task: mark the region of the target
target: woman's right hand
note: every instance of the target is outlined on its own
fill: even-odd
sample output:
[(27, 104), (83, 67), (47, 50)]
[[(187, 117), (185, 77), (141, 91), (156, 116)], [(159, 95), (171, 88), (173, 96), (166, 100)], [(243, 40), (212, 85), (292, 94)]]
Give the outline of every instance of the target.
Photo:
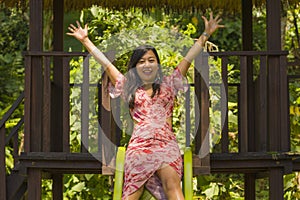
[(77, 25), (77, 28), (75, 25), (71, 24), (69, 25), (68, 30), (71, 31), (66, 34), (74, 37), (78, 40), (82, 42), (84, 42), (84, 40), (88, 38), (88, 28), (87, 24), (86, 24), (83, 29), (78, 21), (76, 21)]

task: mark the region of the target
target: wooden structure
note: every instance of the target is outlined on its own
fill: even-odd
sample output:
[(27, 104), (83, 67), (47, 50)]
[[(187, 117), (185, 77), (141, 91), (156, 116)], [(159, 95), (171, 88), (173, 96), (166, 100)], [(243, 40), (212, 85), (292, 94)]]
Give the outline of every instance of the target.
[[(54, 47), (52, 52), (43, 52), (43, 0), (29, 0), (30, 12), (30, 36), (29, 51), (24, 54), (25, 60), (25, 91), (0, 123), (0, 183), (7, 183), (0, 186), (0, 199), (21, 199), (27, 190), (28, 199), (41, 199), (41, 181), (43, 176), (50, 177), (53, 181), (53, 199), (62, 199), (63, 186), (62, 177), (64, 173), (98, 173), (109, 174), (113, 173), (106, 165), (102, 165), (100, 161), (103, 160), (102, 150), (101, 130), (114, 142), (117, 143), (120, 132), (118, 128), (112, 130), (108, 125), (114, 123), (109, 117), (109, 112), (102, 107), (99, 101), (99, 120), (103, 129), (99, 130), (98, 151), (93, 155), (89, 153), (87, 145), (82, 145), (81, 152), (74, 153), (70, 151), (69, 143), (70, 131), (70, 121), (69, 117), (70, 105), (69, 99), (71, 86), (69, 81), (69, 62), (71, 58), (78, 57), (88, 58), (86, 53), (75, 53), (63, 52), (63, 32), (64, 1), (58, 0), (53, 0), (53, 7), (54, 19), (53, 23), (54, 35)], [(201, 174), (209, 160), (211, 173), (245, 173), (245, 200), (255, 199), (255, 179), (260, 175), (269, 176), (270, 199), (283, 199), (283, 175), (295, 171), (300, 171), (300, 165), (296, 156), (287, 154), (290, 150), (290, 141), (288, 99), (287, 52), (281, 51), (280, 10), (280, 0), (267, 0), (267, 51), (260, 52), (252, 51), (252, 2), (247, 0), (241, 0), (243, 23), (242, 31), (243, 39), (243, 51), (235, 52), (217, 52), (210, 55), (222, 58), (222, 78), (225, 88), (221, 98), (223, 108), (222, 113), (224, 126), (222, 131), (221, 152), (210, 154), (210, 159), (201, 161), (196, 155), (194, 162), (194, 174)], [(195, 85), (201, 86), (195, 88), (200, 104), (200, 127), (196, 137), (196, 151), (202, 144), (209, 125), (209, 100), (208, 89), (205, 84), (208, 80), (208, 72), (207, 57), (203, 56), (202, 59), (196, 60), (196, 65), (200, 65), (204, 70), (201, 76), (196, 72)], [(235, 87), (238, 92), (239, 126), (239, 151), (232, 154), (229, 150), (227, 99), (228, 90)], [(6, 138), (5, 123), (15, 108), (25, 99), (25, 115), (14, 130)], [(240, 83), (235, 85), (229, 84), (227, 78), (227, 65), (231, 57), (237, 58), (240, 62)], [(12, 174), (8, 176), (5, 175), (5, 146), (11, 139), (14, 144), (15, 168)], [(89, 85), (88, 62), (85, 62), (83, 75), (82, 92), (82, 107), (88, 106), (88, 91)], [(83, 143), (88, 144), (88, 114), (85, 110), (82, 114), (81, 135)], [(19, 156), (17, 130), (25, 123), (25, 150)], [(260, 68), (258, 78), (254, 80), (253, 59), (258, 59)], [(98, 93), (100, 100), (102, 94)]]

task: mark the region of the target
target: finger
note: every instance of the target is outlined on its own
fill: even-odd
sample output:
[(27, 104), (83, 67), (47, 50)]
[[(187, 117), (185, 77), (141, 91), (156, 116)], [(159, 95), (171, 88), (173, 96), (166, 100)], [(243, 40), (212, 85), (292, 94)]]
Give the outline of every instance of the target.
[(210, 20), (214, 19), (213, 18), (213, 12), (210, 12)]
[(214, 19), (217, 21), (219, 19), (220, 15), (218, 14)]
[(70, 27), (74, 30), (78, 29), (75, 27), (77, 26), (72, 25), (74, 24), (69, 24), (71, 25), (68, 27)]
[(85, 29), (88, 29), (88, 24), (85, 24)]
[(216, 21), (218, 24), (222, 21), (222, 20), (221, 18)]
[(225, 28), (227, 26), (223, 25), (218, 25), (218, 28)]
[(81, 23), (80, 25), (79, 21), (76, 21), (78, 29), (79, 28), (81, 28)]
[(204, 16), (202, 16), (202, 18), (206, 24), (208, 22), (207, 18)]
[(75, 31), (73, 28), (69, 27), (68, 26), (68, 30), (73, 34)]

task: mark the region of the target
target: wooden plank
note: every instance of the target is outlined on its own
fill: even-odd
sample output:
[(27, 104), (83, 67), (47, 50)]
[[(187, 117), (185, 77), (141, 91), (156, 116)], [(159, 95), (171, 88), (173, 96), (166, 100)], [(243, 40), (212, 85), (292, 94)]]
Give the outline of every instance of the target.
[(282, 200), (284, 199), (284, 195), (283, 178), (283, 174), (284, 176), (283, 169), (281, 168), (276, 168), (272, 169), (269, 169), (269, 199), (274, 199), (278, 200), (282, 199)]
[(30, 15), (29, 32), (29, 51), (42, 51), (43, 47), (43, 1), (37, 0), (29, 0)]
[(266, 0), (267, 20), (267, 50), (281, 50), (281, 0)]
[[(24, 123), (24, 115), (19, 121), (17, 125), (15, 125), (10, 134), (11, 135), (13, 135), (13, 152), (14, 162), (14, 166), (18, 166), (17, 165), (19, 162), (18, 157), (20, 153), (21, 150), (22, 152), (22, 149), (20, 149), (19, 142), (19, 134), (18, 134), (21, 127)], [(6, 141), (7, 143), (7, 140)]]
[(53, 199), (58, 200), (63, 200), (63, 186), (64, 188), (63, 181), (63, 175), (60, 173), (53, 173), (52, 176), (53, 184), (52, 188), (53, 194)]
[(281, 107), (280, 115), (281, 135), (281, 151), (290, 151), (290, 138), (289, 113), (289, 89), (287, 75), (287, 60), (286, 56), (280, 56), (280, 73), (279, 71), (280, 77), (280, 109)]
[(28, 171), (28, 183), (27, 183), (29, 187), (28, 188), (28, 199), (37, 200), (41, 199), (41, 192), (42, 190), (41, 185), (41, 181), (42, 177), (41, 170), (39, 169), (29, 168)]
[(252, 1), (246, 0), (242, 0), (242, 49), (245, 51), (254, 49), (253, 48), (253, 42), (252, 44), (253, 36), (253, 25), (252, 20), (253, 22), (252, 15), (252, 9), (253, 11)]
[[(102, 134), (104, 134), (104, 131), (101, 123), (102, 123), (101, 117), (102, 115), (102, 108), (103, 110), (102, 103), (102, 88), (103, 82), (102, 84), (103, 78), (103, 72), (100, 74), (102, 74), (101, 81), (98, 81), (97, 86), (97, 95), (98, 99), (97, 104), (98, 104), (97, 117), (99, 126), (98, 131), (98, 140), (97, 142), (98, 146), (97, 153), (99, 153), (103, 152), (103, 149), (101, 141), (102, 141)], [(101, 163), (103, 158), (101, 156)]]
[(246, 173), (244, 177), (244, 181), (245, 189), (244, 193), (245, 197), (245, 200), (254, 200), (256, 199), (255, 186), (256, 174), (252, 173)]
[(239, 133), (240, 135), (240, 139), (239, 144), (240, 142), (240, 147), (239, 151), (242, 152), (247, 152), (248, 150), (248, 111), (249, 113), (248, 106), (249, 101), (248, 98), (248, 78), (247, 61), (247, 57), (245, 56), (241, 56), (240, 59), (240, 94), (241, 92), (240, 101), (241, 102), (240, 109), (240, 118), (241, 116), (240, 126), (241, 128)]
[(88, 152), (89, 144), (88, 140), (89, 130), (89, 60), (87, 56), (84, 60), (83, 65), (83, 81), (81, 91), (81, 152), (86, 153), (84, 152)]
[[(0, 127), (0, 164), (0, 182), (2, 183), (6, 183), (6, 169), (5, 154), (6, 156), (5, 149), (5, 123), (4, 125)], [(0, 189), (0, 197), (4, 199), (6, 199), (6, 184), (1, 184)]]
[(269, 56), (268, 59), (268, 119), (269, 147), (268, 151), (281, 151), (281, 147), (280, 122), (280, 93), (279, 89), (280, 87), (279, 72), (280, 74), (279, 67), (279, 57), (271, 56)]
[(53, 30), (56, 30), (54, 31), (53, 32), (53, 50), (56, 51), (63, 51), (64, 44), (63, 39), (65, 34), (64, 27), (64, 1), (58, 0), (53, 0)]
[(228, 153), (229, 149), (229, 145), (228, 126), (228, 71), (227, 67), (228, 63), (228, 57), (222, 57), (222, 69), (221, 73), (222, 79), (222, 84), (224, 87), (223, 89), (221, 86), (221, 123), (222, 129), (221, 136), (222, 152), (224, 153)]
[(17, 99), (9, 109), (4, 115), (1, 119), (0, 122), (0, 127), (4, 126), (4, 125), (6, 122), (17, 108), (23, 100), (24, 98), (24, 92), (22, 92)]
[(24, 99), (25, 97), (24, 108), (24, 117), (25, 115), (24, 124), (24, 150), (25, 152), (29, 152), (30, 150), (30, 139), (31, 121), (30, 123), (31, 115), (31, 111), (30, 113), (31, 107), (31, 70), (32, 72), (31, 63), (31, 57), (29, 56), (25, 56), (25, 92)]
[(247, 124), (248, 130), (248, 151), (256, 151), (255, 147), (256, 141), (255, 122), (255, 110), (254, 99), (256, 95), (254, 92), (253, 70), (254, 66), (253, 65), (253, 56), (247, 56), (247, 86), (248, 110), (248, 114), (247, 112), (248, 118), (248, 122), (247, 120), (248, 126)]
[(112, 154), (115, 150), (115, 148), (114, 148), (109, 145), (108, 144), (113, 141), (112, 138), (113, 131), (111, 130), (111, 126), (113, 118), (111, 118), (111, 100), (110, 98), (105, 91), (108, 89), (106, 88), (108, 79), (107, 74), (103, 73), (102, 72), (101, 83), (101, 88), (99, 88), (98, 93), (98, 116), (100, 127), (98, 133), (98, 138), (99, 143), (98, 152), (99, 152), (101, 156), (100, 160), (103, 165), (108, 165), (110, 161), (112, 158)]
[(63, 134), (62, 138), (63, 142), (63, 152), (70, 152), (70, 107), (70, 66), (69, 61), (70, 63), (70, 58), (64, 58), (63, 63), (63, 84), (62, 82), (63, 87), (62, 110), (63, 130)]
[[(191, 125), (190, 108), (191, 103), (190, 96), (190, 87), (187, 88), (189, 89), (185, 92), (184, 96), (185, 94), (185, 100), (184, 104), (185, 110), (185, 125), (186, 123), (185, 130), (185, 146), (188, 147), (191, 145), (191, 140), (190, 136), (191, 132)], [(195, 127), (197, 127), (196, 125)]]
[[(28, 102), (30, 105), (30, 110), (27, 110), (30, 114), (25, 118), (29, 117), (28, 122), (30, 125), (27, 134), (30, 132), (30, 146), (26, 146), (29, 148), (29, 151), (42, 151), (42, 139), (41, 135), (42, 131), (42, 100), (43, 102), (42, 95), (43, 83), (41, 78), (43, 74), (42, 73), (42, 61), (41, 57), (33, 57), (30, 64), (32, 68), (30, 68), (31, 72), (30, 97), (30, 101)], [(29, 36), (30, 40), (29, 41), (29, 51), (39, 51), (43, 50), (43, 1), (37, 0), (30, 0), (29, 3), (30, 13)]]
[(50, 151), (50, 132), (51, 108), (51, 82), (50, 78), (51, 74), (50, 63), (51, 62), (50, 57), (45, 57), (44, 60), (44, 74), (43, 81), (44, 79), (43, 86), (44, 86), (43, 93), (43, 138), (43, 143), (42, 148), (43, 146), (43, 151), (48, 152)]
[(62, 151), (63, 149), (63, 58), (54, 56), (53, 59), (53, 79), (51, 93), (51, 151)]
[(116, 146), (120, 146), (121, 134), (121, 129), (120, 127), (122, 123), (121, 120), (121, 98), (116, 98), (111, 100), (112, 106), (114, 108), (111, 113), (110, 118), (111, 116), (111, 123), (112, 121), (111, 127), (112, 141)]
[(209, 55), (207, 52), (203, 52), (198, 56), (196, 57), (195, 62), (195, 85), (199, 86), (195, 88), (196, 97), (200, 103), (199, 107), (200, 109), (200, 115), (195, 112), (195, 118), (200, 119), (200, 125), (196, 133), (195, 140), (195, 152), (201, 159), (201, 166), (210, 166), (209, 156), (210, 151), (209, 140), (209, 125), (210, 121), (209, 116), (209, 69), (208, 61)]
[(260, 67), (259, 82), (258, 91), (259, 89), (259, 94), (258, 101), (256, 105), (257, 111), (257, 130), (258, 140), (257, 144), (258, 146), (257, 151), (267, 151), (267, 146), (268, 128), (267, 123), (268, 125), (267, 112), (267, 97), (267, 57), (265, 56), (261, 56), (260, 59)]
[(36, 57), (32, 58), (32, 72), (31, 99), (31, 116), (30, 120), (31, 126), (30, 135), (31, 133), (30, 140), (30, 151), (42, 151), (42, 126), (43, 126), (42, 122), (43, 116), (42, 117), (43, 105), (42, 107), (43, 101), (43, 82), (41, 77), (43, 77), (42, 66), (42, 58), (40, 57)]

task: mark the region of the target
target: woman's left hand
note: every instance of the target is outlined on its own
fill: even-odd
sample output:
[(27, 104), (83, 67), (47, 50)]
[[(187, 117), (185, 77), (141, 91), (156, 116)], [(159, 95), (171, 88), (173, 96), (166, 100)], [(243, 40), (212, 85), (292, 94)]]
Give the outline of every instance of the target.
[(202, 16), (203, 21), (204, 19), (205, 29), (205, 33), (210, 34), (208, 35), (212, 35), (218, 28), (223, 28), (226, 26), (219, 24), (222, 20), (218, 14), (214, 19), (212, 11), (210, 14), (210, 18), (208, 21), (207, 18), (204, 16)]

